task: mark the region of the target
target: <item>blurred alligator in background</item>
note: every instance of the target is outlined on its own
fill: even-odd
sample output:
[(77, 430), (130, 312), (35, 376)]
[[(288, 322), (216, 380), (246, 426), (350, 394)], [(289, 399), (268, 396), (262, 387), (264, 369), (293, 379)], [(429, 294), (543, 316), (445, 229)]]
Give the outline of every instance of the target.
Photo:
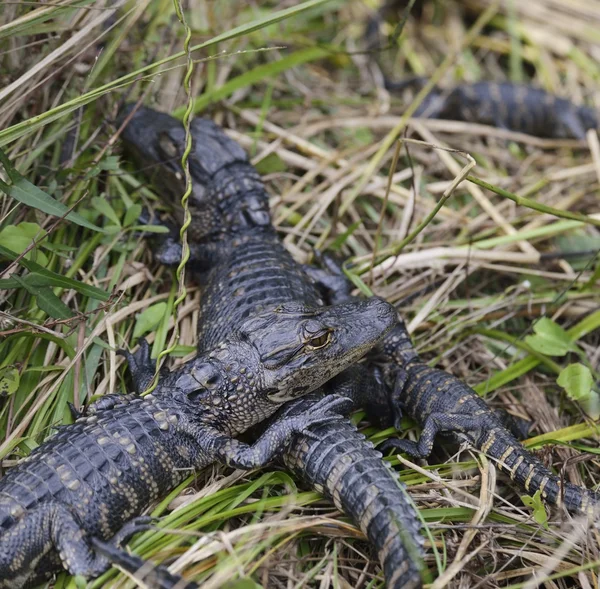
[[(473, 83), (461, 83), (449, 88), (433, 87), (414, 113), (413, 117), (447, 119), (489, 125), (499, 128), (528, 134), (544, 138), (573, 139), (585, 139), (587, 130), (600, 128), (596, 109), (583, 105), (577, 105), (570, 101), (530, 85), (506, 82), (481, 81)], [(398, 9), (395, 4), (401, 4), (400, 8), (406, 8), (405, 3), (387, 2), (367, 21), (365, 32), (365, 42), (371, 55), (381, 71), (385, 88), (392, 93), (403, 95), (405, 90), (420, 91), (428, 82), (427, 77), (415, 76), (395, 81), (380, 63), (379, 56), (383, 49), (381, 27), (385, 17), (394, 15), (398, 19)]]

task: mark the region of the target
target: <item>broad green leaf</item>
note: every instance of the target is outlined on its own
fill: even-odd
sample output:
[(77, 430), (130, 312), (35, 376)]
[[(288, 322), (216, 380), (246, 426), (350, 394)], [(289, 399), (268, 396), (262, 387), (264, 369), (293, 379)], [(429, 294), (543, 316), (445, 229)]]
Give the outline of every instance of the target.
[(135, 339), (147, 333), (156, 327), (163, 318), (166, 312), (167, 305), (164, 301), (150, 306), (137, 316), (133, 337)]
[(113, 224), (119, 226), (121, 225), (120, 220), (117, 214), (112, 207), (107, 199), (103, 197), (93, 197), (91, 200), (92, 206), (98, 211), (113, 222)]
[[(34, 340), (34, 345), (38, 345), (37, 340), (44, 340), (54, 342), (59, 347), (63, 349), (71, 360), (75, 357), (75, 349), (70, 345), (66, 339), (47, 332), (39, 332), (35, 333), (27, 332), (20, 332), (20, 333), (7, 337), (3, 343), (25, 339), (28, 340)], [(34, 368), (30, 367), (24, 370), (24, 373), (31, 371), (34, 371)], [(60, 366), (56, 369), (65, 370), (64, 366)]]
[(533, 515), (534, 519), (538, 524), (542, 525), (548, 530), (548, 518), (542, 499), (539, 489), (532, 497), (527, 495), (521, 496), (521, 499), (525, 505), (533, 509)]
[(120, 160), (119, 156), (105, 156), (99, 161), (98, 165), (102, 170), (115, 172), (119, 170), (119, 164)]
[[(96, 287), (62, 276), (46, 269), (42, 266), (32, 261), (21, 259), (18, 264), (31, 271), (43, 276), (51, 278), (54, 282), (52, 286), (70, 289), (74, 289), (81, 294), (98, 300), (105, 301), (109, 299), (110, 295), (105, 291)], [(0, 244), (0, 256), (14, 261), (19, 255), (10, 249)]]
[[(28, 285), (33, 287), (52, 286), (59, 286), (54, 284), (54, 280), (50, 277), (44, 276), (34, 273), (30, 273), (20, 279)], [(23, 285), (17, 280), (13, 278), (7, 279), (0, 279), (0, 290), (6, 289), (21, 288)]]
[(70, 310), (54, 293), (49, 287), (36, 287), (37, 292), (36, 299), (39, 308), (55, 319), (67, 319), (73, 317), (73, 314)]
[(258, 172), (262, 175), (271, 174), (284, 171), (288, 168), (280, 157), (275, 153), (271, 153), (258, 162), (255, 166)]
[(170, 357), (175, 358), (180, 358), (184, 357), (193, 352), (196, 351), (196, 346), (193, 346), (180, 344), (176, 345), (172, 352), (171, 351)]
[(600, 414), (600, 400), (598, 394), (593, 389), (594, 379), (590, 369), (579, 363), (572, 363), (562, 370), (557, 379), (557, 384), (563, 388), (571, 399), (580, 403), (588, 414), (596, 420)]
[(557, 384), (565, 389), (569, 397), (573, 400), (578, 401), (589, 397), (592, 392), (593, 380), (593, 376), (590, 369), (580, 363), (575, 363), (569, 365), (561, 371), (557, 379)]
[(130, 228), (134, 231), (137, 231), (151, 233), (161, 234), (165, 234), (169, 232), (169, 228), (165, 226), (161, 225), (138, 225)]
[(570, 352), (579, 352), (579, 348), (574, 343), (568, 333), (551, 319), (543, 317), (533, 325), (534, 335), (525, 337), (525, 342), (536, 351), (551, 356), (563, 356)]
[[(532, 370), (542, 362), (537, 358), (529, 356), (509, 366), (508, 368), (496, 373), (489, 379), (475, 386), (474, 388), (478, 394), (483, 395), (496, 390), (501, 387)], [(580, 338), (595, 330), (600, 328), (600, 309), (586, 316), (579, 322), (573, 326), (568, 330), (568, 334), (572, 341), (576, 341)]]
[(14, 168), (6, 155), (0, 149), (0, 161), (3, 165), (6, 173), (9, 177), (12, 183), (10, 185), (0, 180), (0, 190), (4, 191), (7, 195), (26, 205), (39, 210), (47, 214), (65, 218), (79, 225), (98, 232), (104, 232), (104, 230), (90, 222), (74, 211), (69, 212), (69, 208), (27, 180)]
[[(30, 223), (24, 222), (17, 225), (9, 225), (3, 228), (0, 232), (0, 245), (7, 247), (19, 254), (23, 253), (31, 244), (36, 237), (41, 237), (46, 233), (40, 226), (35, 223)], [(29, 260), (36, 260), (41, 266), (46, 266), (48, 262), (47, 256), (37, 246), (25, 254), (25, 258)]]
[(53, 318), (58, 319), (67, 319), (73, 316), (73, 314), (69, 308), (58, 298), (50, 288), (46, 286), (40, 287), (28, 285), (25, 281), (20, 278), (15, 276), (14, 279), (21, 283), (22, 286), (32, 295), (36, 297), (36, 301), (39, 308)]
[(23, 442), (25, 438), (19, 437), (10, 441), (2, 451), (0, 451), (0, 460), (2, 460), (7, 456), (11, 454), (15, 448)]
[(107, 225), (105, 233), (110, 236), (115, 235), (121, 231), (121, 229), (120, 225), (109, 224), (111, 225)]
[(0, 370), (0, 396), (6, 395), (10, 395), (16, 392), (19, 386), (20, 380), (19, 370), (13, 366), (6, 366)]
[(139, 204), (135, 204), (129, 207), (128, 207), (124, 216), (123, 225), (124, 227), (128, 227), (134, 223), (138, 220), (141, 214), (142, 210), (142, 206)]
[[(558, 250), (562, 252), (572, 253), (583, 252), (588, 252), (588, 254), (594, 255), (600, 247), (600, 236), (589, 234), (584, 230), (579, 230), (560, 235), (556, 237), (556, 242)], [(585, 259), (587, 256), (581, 256)]]

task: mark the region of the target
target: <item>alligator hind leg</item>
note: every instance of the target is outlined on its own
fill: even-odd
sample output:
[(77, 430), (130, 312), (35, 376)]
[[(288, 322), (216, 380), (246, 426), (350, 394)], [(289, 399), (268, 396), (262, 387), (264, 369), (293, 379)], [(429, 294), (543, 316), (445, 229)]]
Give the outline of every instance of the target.
[[(21, 519), (0, 537), (0, 577), (5, 583), (0, 583), (0, 587), (20, 587), (25, 581), (48, 577), (42, 571), (52, 573), (45, 562), (55, 560), (51, 554), (58, 554), (61, 564), (73, 575), (80, 575), (86, 578), (93, 578), (103, 573), (111, 565), (106, 558), (97, 554), (88, 544), (87, 533), (81, 526), (76, 515), (64, 504), (57, 502), (42, 504), (23, 515)], [(130, 521), (109, 541), (117, 545), (125, 541), (135, 533), (149, 529), (152, 518), (143, 517)]]
[(389, 439), (384, 442), (377, 448), (384, 452), (392, 449), (404, 452), (415, 458), (426, 458), (431, 454), (435, 437), (439, 433), (452, 433), (471, 432), (479, 430), (481, 426), (481, 419), (463, 414), (432, 413), (428, 417), (426, 421), (420, 438), (418, 442), (402, 439)]

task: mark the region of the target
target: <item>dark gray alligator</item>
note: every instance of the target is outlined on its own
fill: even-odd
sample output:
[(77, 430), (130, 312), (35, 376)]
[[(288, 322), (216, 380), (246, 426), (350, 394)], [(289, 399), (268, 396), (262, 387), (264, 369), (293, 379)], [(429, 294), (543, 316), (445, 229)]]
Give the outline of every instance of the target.
[(452, 433), (495, 460), (499, 469), (532, 495), (539, 490), (544, 501), (551, 505), (562, 506), (572, 514), (584, 514), (595, 518), (599, 514), (600, 494), (562, 480), (547, 468), (521, 444), (502, 418), (489, 408), (485, 402), (472, 388), (445, 371), (431, 367), (421, 361), (413, 346), (409, 335), (403, 323), (399, 322), (383, 342), (381, 357), (384, 363), (385, 379), (393, 389), (390, 410), (395, 413), (396, 428), (400, 427), (400, 418), (403, 413), (409, 416), (424, 428), (418, 442), (402, 439), (388, 439), (379, 448), (385, 451), (391, 450), (405, 452), (414, 457), (427, 457), (431, 453), (435, 437), (439, 433)]
[[(0, 479), (0, 589), (14, 589), (36, 585), (64, 568), (72, 574), (93, 578), (107, 569), (111, 560), (126, 564), (115, 548), (151, 523), (147, 517), (137, 517), (153, 502), (165, 495), (194, 471), (216, 461), (247, 470), (266, 464), (286, 447), (295, 433), (302, 433), (308, 439), (318, 439), (319, 433), (310, 429), (339, 418), (335, 410), (347, 400), (331, 395), (297, 415), (276, 419), (251, 447), (232, 437), (274, 414), (283, 402), (307, 394), (361, 358), (396, 322), (395, 308), (380, 300), (310, 309), (295, 304), (283, 305), (247, 319), (221, 343), (165, 377), (152, 396), (110, 395), (102, 398), (72, 425), (65, 426)], [(136, 357), (149, 360), (147, 344)], [(169, 587), (166, 578), (157, 586)]]
[[(570, 101), (530, 85), (505, 82), (482, 81), (474, 83), (463, 83), (449, 89), (434, 87), (414, 113), (415, 117), (446, 119), (484, 124), (545, 138), (562, 138), (585, 139), (586, 131), (599, 128), (596, 110), (584, 105), (577, 105)], [(385, 80), (386, 89), (395, 93), (400, 92), (409, 87), (422, 88), (428, 80), (418, 77), (399, 81)]]
[[(193, 268), (200, 272), (203, 289), (198, 333), (200, 353), (211, 347), (246, 317), (286, 301), (315, 306), (324, 304), (319, 285), (313, 278), (328, 280), (316, 270), (310, 271), (296, 263), (280, 241), (271, 223), (267, 193), (259, 176), (242, 148), (210, 120), (196, 119), (192, 122), (193, 148), (189, 159), (194, 191), (189, 203), (193, 219), (190, 235)], [(313, 429), (320, 439), (299, 434), (282, 460), (315, 488), (332, 497), (337, 505), (357, 523), (373, 544), (382, 563), (388, 586), (393, 588), (422, 586), (420, 573), (423, 545), (418, 516), (403, 487), (381, 456), (348, 421), (336, 421)], [(123, 138), (146, 172), (153, 172), (152, 177), (164, 194), (176, 202), (183, 192), (183, 178), (180, 160), (184, 144), (184, 129), (177, 119), (142, 107), (130, 120), (123, 133)], [(353, 408), (369, 405), (373, 410), (387, 410), (384, 387), (359, 365), (343, 373), (307, 403), (315, 402), (333, 390), (353, 399)], [(182, 249), (174, 235), (166, 239), (158, 249), (157, 258), (166, 263), (178, 263)], [(141, 389), (148, 380), (148, 372), (138, 368), (134, 375)], [(307, 408), (303, 405), (287, 408), (287, 416)], [(122, 113), (121, 121), (131, 115), (130, 106)]]
[[(600, 128), (596, 109), (583, 105), (579, 105), (531, 85), (505, 82), (481, 81), (474, 83), (462, 83), (450, 88), (434, 87), (419, 106), (413, 116), (418, 117), (456, 120), (489, 125), (504, 129), (525, 133), (539, 137), (585, 139), (586, 131)], [(378, 63), (383, 46), (381, 34), (381, 25), (384, 18), (398, 20), (398, 9), (405, 8), (404, 4), (393, 1), (384, 3), (378, 12), (366, 22), (365, 41), (372, 57)], [(406, 89), (421, 90), (428, 81), (425, 77), (416, 76), (394, 81), (380, 64), (385, 89), (395, 94), (404, 93)]]

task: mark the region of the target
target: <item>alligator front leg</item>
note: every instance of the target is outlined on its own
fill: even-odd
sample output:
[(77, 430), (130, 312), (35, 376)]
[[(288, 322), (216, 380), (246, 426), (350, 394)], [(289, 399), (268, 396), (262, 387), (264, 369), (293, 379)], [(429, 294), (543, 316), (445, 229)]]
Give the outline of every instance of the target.
[(343, 419), (344, 407), (348, 407), (350, 402), (347, 398), (336, 395), (329, 395), (299, 414), (291, 416), (285, 415), (271, 423), (255, 442), (250, 446), (216, 430), (206, 430), (202, 433), (199, 441), (201, 446), (212, 458), (232, 467), (248, 470), (265, 466), (284, 452), (296, 434), (303, 434), (310, 438), (317, 438), (310, 430), (314, 427), (334, 421)]
[[(148, 388), (153, 380), (156, 369), (156, 363), (151, 357), (150, 347), (146, 339), (142, 337), (138, 341), (139, 346), (137, 351), (133, 353), (123, 349), (117, 350), (117, 353), (125, 358), (127, 362), (133, 389), (135, 393), (140, 394)], [(165, 376), (170, 373), (164, 366), (161, 370), (161, 377)]]
[[(151, 241), (154, 256), (157, 261), (166, 266), (176, 266), (181, 262), (182, 254), (182, 246), (180, 240), (179, 229), (171, 223), (163, 221), (154, 216), (145, 208), (138, 219), (139, 224), (149, 227), (161, 227), (167, 230), (160, 237)], [(195, 271), (202, 272), (210, 269), (214, 265), (217, 252), (217, 250), (214, 244), (201, 244), (190, 240), (188, 244), (189, 250), (189, 258), (188, 262), (192, 265)], [(140, 232), (144, 237), (151, 233), (150, 231)]]
[[(38, 564), (53, 558), (52, 553), (57, 554), (64, 567), (73, 575), (81, 575), (87, 579), (97, 577), (109, 568), (110, 562), (103, 556), (96, 553), (89, 543), (89, 539), (78, 518), (65, 504), (56, 501), (45, 503), (29, 511), (9, 530), (0, 536), (0, 588), (13, 589), (39, 580), (36, 568)], [(144, 531), (150, 528), (152, 518), (140, 517), (129, 522), (108, 542), (114, 546), (119, 546), (137, 532)]]

